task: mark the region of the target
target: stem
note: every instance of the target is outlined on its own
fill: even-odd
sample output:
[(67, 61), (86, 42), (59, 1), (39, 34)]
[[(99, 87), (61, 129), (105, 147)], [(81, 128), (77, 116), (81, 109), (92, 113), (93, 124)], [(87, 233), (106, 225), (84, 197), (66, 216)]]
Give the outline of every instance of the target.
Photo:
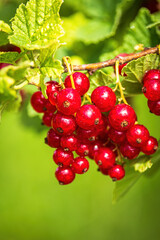
[(65, 88), (64, 84), (61, 77), (57, 78), (59, 79), (59, 84), (63, 87), (61, 88)]
[(118, 144), (114, 144), (116, 145), (116, 149), (118, 154), (118, 158), (120, 162), (120, 163), (124, 164), (124, 162), (120, 151), (117, 145)]
[(35, 67), (37, 67), (38, 69), (38, 67), (33, 54), (33, 51), (31, 51), (31, 56), (33, 61), (35, 65)]
[[(132, 53), (127, 56), (123, 57), (124, 58), (119, 58), (119, 60), (117, 57), (113, 59), (112, 59), (102, 62), (88, 64), (78, 65), (74, 65), (72, 66), (74, 71), (81, 71), (85, 70), (93, 72), (99, 69), (111, 66), (114, 66), (117, 60), (118, 59), (120, 64), (123, 64), (129, 62), (129, 61), (137, 59), (144, 56), (148, 54), (155, 54), (153, 53), (159, 54), (160, 52), (160, 48), (158, 45), (157, 47), (149, 48), (144, 48), (146, 49), (142, 51), (137, 53)], [(67, 67), (65, 63), (64, 64), (64, 72), (69, 72)]]
[(74, 79), (73, 78), (73, 74), (72, 76), (73, 72), (73, 69), (71, 63), (70, 66), (67, 58), (69, 57), (64, 57), (63, 60), (67, 68), (69, 75), (70, 75), (71, 83), (73, 89), (77, 89), (75, 87)]
[(91, 103), (92, 103), (91, 99), (86, 92), (85, 95), (84, 95), (87, 100)]
[(20, 85), (15, 85), (13, 88), (16, 90), (18, 90), (22, 88), (28, 84), (28, 81), (26, 79), (25, 81), (19, 84)]
[(128, 104), (124, 96), (123, 89), (122, 85), (119, 78), (119, 60), (117, 60), (115, 65), (116, 77), (117, 81), (116, 79), (116, 83), (119, 87), (119, 91), (120, 91), (121, 98), (125, 104)]

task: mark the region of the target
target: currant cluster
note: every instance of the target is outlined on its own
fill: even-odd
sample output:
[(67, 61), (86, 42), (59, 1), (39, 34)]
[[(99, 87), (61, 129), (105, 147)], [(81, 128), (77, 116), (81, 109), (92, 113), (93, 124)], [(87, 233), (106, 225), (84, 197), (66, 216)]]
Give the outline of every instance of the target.
[[(53, 158), (54, 162), (58, 165), (55, 175), (60, 184), (65, 185), (71, 183), (74, 179), (76, 174), (83, 174), (89, 170), (89, 161), (85, 158), (93, 159), (98, 166), (98, 170), (105, 175), (109, 175), (114, 181), (122, 179), (125, 176), (124, 163), (123, 157), (131, 160), (137, 157), (141, 151), (148, 155), (153, 154), (156, 150), (158, 146), (157, 140), (149, 135), (147, 128), (137, 123), (136, 113), (130, 105), (124, 103), (116, 104), (116, 96), (113, 90), (107, 86), (100, 86), (93, 90), (91, 97), (91, 103), (83, 105), (81, 101), (82, 96), (84, 99), (90, 86), (89, 78), (84, 74), (80, 72), (76, 72), (71, 75), (67, 76), (64, 82), (65, 89), (63, 88), (55, 81), (46, 82), (46, 93), (49, 99), (45, 99), (40, 90), (36, 92), (31, 96), (31, 103), (36, 112), (43, 113), (42, 123), (50, 128), (45, 139), (45, 143), (51, 147), (57, 149), (54, 151)], [(78, 156), (74, 158), (73, 152), (75, 152)]]
[(143, 80), (143, 84), (142, 91), (147, 99), (148, 99), (148, 106), (150, 110), (150, 112), (155, 114), (156, 115), (160, 116), (160, 70), (156, 69), (151, 69), (153, 70), (150, 70), (144, 75)]

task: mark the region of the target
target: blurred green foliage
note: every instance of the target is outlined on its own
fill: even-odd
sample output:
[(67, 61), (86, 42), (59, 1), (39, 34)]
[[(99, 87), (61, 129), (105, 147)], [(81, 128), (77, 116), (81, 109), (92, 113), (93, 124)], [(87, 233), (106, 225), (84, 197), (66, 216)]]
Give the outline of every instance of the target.
[[(28, 108), (29, 96), (20, 111), (16, 113), (5, 113), (2, 118), (2, 122), (0, 126), (0, 188), (1, 192), (0, 203), (0, 240), (45, 240), (79, 240), (84, 239), (95, 240), (99, 239), (104, 240), (110, 239), (111, 240), (151, 240), (149, 239), (159, 240), (160, 231), (159, 228), (160, 201), (159, 186), (160, 177), (159, 164), (154, 165), (137, 183), (119, 203), (112, 205), (112, 193), (114, 185), (110, 179), (96, 171), (96, 165), (91, 161), (90, 171), (83, 176), (77, 176), (75, 181), (71, 185), (65, 186), (59, 186), (54, 176), (54, 172), (56, 168), (52, 160), (53, 149), (45, 145), (43, 140), (46, 135), (47, 129), (41, 125), (40, 119), (29, 111), (30, 115), (28, 117)], [(59, 58), (69, 55), (76, 62), (97, 62), (105, 56), (112, 56), (116, 49), (120, 51), (127, 29), (132, 21), (134, 20), (143, 1), (139, 0), (119, 0), (113, 1), (109, 0), (79, 0), (77, 1), (65, 0), (62, 6), (61, 13), (66, 33), (63, 39), (67, 44), (58, 51), (57, 55)], [(134, 98), (132, 103), (136, 110), (139, 123), (143, 123), (149, 130), (151, 135), (158, 138), (160, 132), (159, 117), (149, 113), (147, 105), (147, 100), (141, 95)], [(27, 1), (11, 0), (0, 0), (0, 18), (8, 22), (14, 16), (17, 6), (21, 3)], [(36, 88), (28, 86), (26, 91), (31, 93)]]

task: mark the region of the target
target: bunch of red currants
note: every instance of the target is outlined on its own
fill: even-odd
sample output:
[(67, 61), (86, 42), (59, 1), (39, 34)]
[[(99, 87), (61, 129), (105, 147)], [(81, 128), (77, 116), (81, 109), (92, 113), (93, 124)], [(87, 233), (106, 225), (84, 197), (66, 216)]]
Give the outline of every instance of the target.
[[(136, 158), (139, 154), (141, 152), (148, 155), (152, 154), (158, 149), (158, 143), (156, 139), (150, 135), (146, 127), (137, 123), (137, 119), (135, 111), (130, 105), (123, 103), (116, 104), (116, 96), (113, 90), (107, 86), (100, 86), (92, 91), (90, 104), (82, 104), (81, 98), (87, 98), (87, 92), (90, 86), (89, 78), (83, 73), (79, 72), (72, 73), (72, 76), (67, 76), (64, 83), (65, 88), (59, 85), (59, 83), (55, 81), (50, 81), (46, 83), (46, 93), (49, 99), (45, 99), (40, 90), (36, 92), (31, 97), (32, 108), (39, 113), (43, 113), (42, 121), (44, 125), (51, 127), (44, 142), (51, 147), (57, 149), (54, 151), (53, 158), (54, 162), (58, 165), (55, 175), (60, 184), (65, 185), (71, 183), (75, 178), (75, 174), (83, 174), (89, 170), (89, 163), (88, 159), (93, 159), (98, 166), (99, 171), (105, 175), (109, 175), (114, 181), (122, 179), (125, 175), (124, 164), (124, 159), (126, 158), (130, 160)], [(147, 79), (144, 83), (145, 88), (146, 86)]]

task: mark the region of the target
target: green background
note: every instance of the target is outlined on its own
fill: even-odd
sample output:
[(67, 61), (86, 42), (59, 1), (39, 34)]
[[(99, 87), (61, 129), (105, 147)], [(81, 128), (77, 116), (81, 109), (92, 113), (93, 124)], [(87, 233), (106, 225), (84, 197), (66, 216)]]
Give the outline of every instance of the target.
[[(0, 127), (0, 235), (0, 240), (46, 240), (79, 240), (84, 239), (95, 240), (99, 239), (104, 240), (129, 240), (151, 240), (149, 239), (159, 240), (160, 230), (159, 224), (160, 205), (160, 172), (157, 164), (157, 169), (150, 170), (150, 176), (143, 176), (127, 194), (127, 195), (116, 204), (112, 205), (112, 192), (115, 184), (107, 177), (99, 173), (96, 166), (93, 161), (90, 161), (90, 170), (85, 174), (81, 176), (76, 176), (75, 180), (72, 184), (65, 186), (59, 186), (54, 176), (56, 167), (52, 160), (53, 150), (43, 143), (47, 130), (39, 131), (42, 127), (39, 120), (34, 119), (28, 120), (22, 111), (15, 113), (4, 113)], [(104, 46), (101, 42), (95, 46), (94, 44), (86, 45), (78, 40), (69, 45), (69, 50), (65, 47), (59, 55), (73, 55), (86, 62), (97, 61), (97, 56), (103, 52)], [(141, 95), (134, 98), (132, 103), (137, 113), (139, 123), (143, 124), (148, 127), (151, 135), (158, 138), (160, 131), (159, 117), (149, 113), (145, 97)], [(11, 18), (14, 14), (17, 3), (22, 1), (1, 1), (0, 12), (0, 18), (7, 20)], [(62, 15), (69, 18), (69, 15), (77, 11), (70, 4), (71, 0), (67, 0), (63, 8)], [(137, 10), (136, 5), (129, 18), (133, 18)], [(112, 39), (109, 48), (114, 47), (117, 43)], [(86, 17), (92, 17), (87, 12)], [(73, 52), (71, 50), (75, 45), (76, 47)]]

